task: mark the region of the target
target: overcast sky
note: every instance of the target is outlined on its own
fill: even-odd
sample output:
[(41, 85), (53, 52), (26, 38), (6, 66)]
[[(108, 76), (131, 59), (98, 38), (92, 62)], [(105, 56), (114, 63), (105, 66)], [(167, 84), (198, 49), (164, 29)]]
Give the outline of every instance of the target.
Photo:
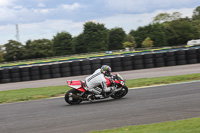
[(40, 39), (44, 38), (51, 39), (59, 32), (66, 31), (75, 36), (79, 35), (83, 30), (83, 24), (88, 21), (96, 21), (104, 24), (109, 29), (117, 27), (122, 27), (128, 34), (132, 29), (136, 30), (140, 26), (147, 25), (152, 22), (153, 18), (160, 13), (171, 13), (177, 11), (183, 13), (182, 17), (186, 16), (191, 17), (194, 10), (197, 6), (200, 6), (200, 0), (0, 0), (0, 45), (7, 43), (11, 39), (16, 40), (16, 23), (19, 27), (20, 42), (24, 44), (27, 40), (32, 39), (30, 40)]

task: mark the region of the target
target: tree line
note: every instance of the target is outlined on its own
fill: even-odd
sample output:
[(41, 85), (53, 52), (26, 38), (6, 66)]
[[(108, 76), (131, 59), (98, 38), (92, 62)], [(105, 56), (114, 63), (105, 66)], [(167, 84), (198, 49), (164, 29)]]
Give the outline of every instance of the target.
[(200, 5), (193, 12), (191, 19), (187, 17), (183, 18), (181, 13), (177, 12), (173, 12), (172, 14), (166, 13), (161, 13), (157, 15), (149, 25), (144, 26), (140, 27), (136, 30), (132, 30), (127, 35), (123, 29), (123, 28), (118, 27), (110, 29), (107, 29), (104, 24), (95, 22), (86, 22), (82, 33), (75, 37), (74, 37), (68, 32), (62, 32), (58, 33), (51, 39), (47, 39), (29, 40), (24, 44), (14, 40), (10, 40), (5, 44), (0, 46), (0, 62), (7, 61), (11, 61), (18, 60), (39, 58), (75, 54), (93, 52), (97, 52), (111, 50), (119, 50), (128, 47), (140, 48), (145, 47), (159, 47), (168, 46), (185, 45), (188, 40), (194, 39), (198, 39), (200, 36)]

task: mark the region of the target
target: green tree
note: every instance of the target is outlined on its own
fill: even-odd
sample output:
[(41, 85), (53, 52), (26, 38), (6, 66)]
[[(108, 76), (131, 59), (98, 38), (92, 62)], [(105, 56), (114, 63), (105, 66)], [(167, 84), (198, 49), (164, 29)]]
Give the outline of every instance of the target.
[(58, 56), (62, 55), (73, 54), (74, 52), (73, 47), (71, 41), (72, 41), (72, 37), (70, 33), (66, 32), (60, 32), (62, 33), (58, 33), (56, 34), (58, 35), (54, 36), (53, 41), (53, 47), (54, 55)]
[(192, 20), (193, 18), (193, 20), (200, 19), (200, 6), (198, 6), (193, 12)]
[(151, 30), (148, 32), (148, 36), (153, 40), (153, 43), (155, 47), (167, 46), (167, 38), (165, 32), (166, 32), (164, 26), (158, 23), (151, 25), (150, 26)]
[(126, 48), (132, 48), (133, 47), (133, 43), (127, 41), (123, 43), (123, 47)]
[(3, 62), (4, 61), (4, 57), (2, 56), (4, 56), (4, 52), (2, 48), (2, 46), (0, 46), (0, 62)]
[(199, 37), (199, 33), (197, 28), (192, 25), (192, 23), (184, 20), (182, 21), (183, 20), (179, 21), (181, 20), (178, 20), (170, 22), (168, 27), (167, 28), (168, 44), (172, 46), (175, 45), (184, 45), (186, 44), (188, 40), (195, 39), (197, 39)]
[(110, 30), (109, 33), (109, 50), (118, 50), (123, 48), (123, 43), (126, 36), (126, 35), (125, 31), (121, 28), (114, 28)]
[(10, 61), (19, 60), (23, 59), (23, 55), (25, 51), (24, 47), (21, 43), (14, 40), (9, 40), (8, 43), (7, 42), (4, 46), (5, 48), (5, 52), (4, 57), (6, 61)]
[(83, 31), (84, 41), (85, 47), (87, 48), (87, 52), (93, 52), (104, 51), (108, 50), (108, 41), (109, 43), (108, 34), (108, 30), (109, 29), (105, 28), (104, 24), (92, 22), (88, 22), (84, 24), (84, 33)]
[(78, 54), (83, 53), (87, 53), (87, 47), (85, 46), (87, 46), (84, 42), (84, 34), (82, 33), (80, 34), (76, 37), (75, 36), (72, 40), (72, 45), (74, 49), (74, 52)]
[(40, 39), (32, 41), (30, 45), (29, 44), (30, 52), (30, 58), (38, 58), (49, 57), (53, 56), (53, 48), (52, 50), (53, 45), (52, 41), (47, 39)]
[(182, 15), (180, 12), (173, 12), (172, 14), (166, 13), (161, 13), (159, 14), (155, 17), (154, 18), (153, 23), (159, 23), (167, 21), (171, 21), (180, 19)]
[(136, 31), (132, 30), (131, 31), (129, 34), (132, 34), (130, 35), (134, 36), (135, 40), (138, 45), (138, 47), (142, 47), (141, 45), (144, 40), (148, 37), (150, 37), (153, 41), (154, 42), (154, 46), (158, 47), (162, 46), (166, 46), (167, 44), (167, 40), (165, 28), (162, 24), (156, 23), (154, 24), (150, 24), (146, 26), (142, 27), (139, 27)]
[(146, 48), (153, 47), (153, 42), (150, 37), (147, 37), (142, 43), (142, 47)]
[(136, 48), (137, 46), (137, 44), (134, 38), (131, 34), (128, 34), (125, 39), (125, 43), (124, 41), (123, 46), (125, 49), (127, 47), (132, 48), (132, 47)]
[(148, 29), (147, 31), (148, 27), (146, 26), (142, 27), (140, 27), (136, 30), (131, 30), (129, 34), (133, 36), (134, 36), (135, 40), (138, 45), (137, 47), (141, 48), (142, 47), (141, 44), (143, 41), (148, 35)]

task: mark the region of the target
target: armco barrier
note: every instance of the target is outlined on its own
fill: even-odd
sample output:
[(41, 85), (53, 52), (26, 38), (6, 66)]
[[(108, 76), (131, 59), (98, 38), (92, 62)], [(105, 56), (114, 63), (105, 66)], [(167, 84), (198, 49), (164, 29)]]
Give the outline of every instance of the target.
[(179, 65), (192, 64), (196, 63), (200, 63), (200, 48), (197, 49), (194, 49), (170, 51), (163, 52), (163, 51), (159, 53), (147, 53), (131, 55), (122, 56), (114, 57), (101, 58), (91, 59), (85, 59), (78, 61), (79, 60), (73, 61), (69, 61), (43, 65), (37, 65), (29, 67), (16, 67), (12, 68), (0, 69), (0, 83), (5, 83), (35, 80), (64, 77), (83, 75), (87, 75), (92, 73), (103, 65), (107, 65), (111, 66), (113, 72), (142, 69), (147, 68), (161, 67)]

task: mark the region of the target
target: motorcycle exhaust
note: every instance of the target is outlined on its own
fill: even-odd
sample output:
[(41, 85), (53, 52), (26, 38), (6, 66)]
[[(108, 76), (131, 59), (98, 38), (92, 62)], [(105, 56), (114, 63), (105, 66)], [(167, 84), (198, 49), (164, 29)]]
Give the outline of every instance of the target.
[(71, 97), (77, 99), (83, 100), (83, 98), (72, 93), (69, 93), (69, 97)]

